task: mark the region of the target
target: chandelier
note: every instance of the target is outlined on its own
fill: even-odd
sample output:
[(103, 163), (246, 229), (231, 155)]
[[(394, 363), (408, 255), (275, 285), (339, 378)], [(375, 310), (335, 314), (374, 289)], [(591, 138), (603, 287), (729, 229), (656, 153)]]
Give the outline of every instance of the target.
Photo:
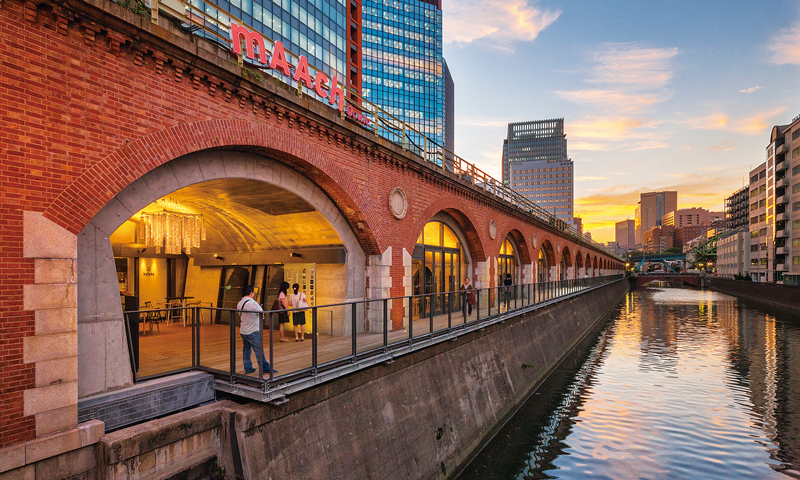
[(156, 253), (160, 253), (162, 245), (166, 254), (180, 255), (182, 250), (187, 254), (191, 254), (191, 249), (200, 247), (200, 240), (206, 240), (206, 234), (203, 216), (199, 214), (191, 214), (172, 212), (165, 210), (161, 212), (151, 213), (143, 212), (140, 227), (139, 238), (148, 247), (152, 246), (156, 247)]

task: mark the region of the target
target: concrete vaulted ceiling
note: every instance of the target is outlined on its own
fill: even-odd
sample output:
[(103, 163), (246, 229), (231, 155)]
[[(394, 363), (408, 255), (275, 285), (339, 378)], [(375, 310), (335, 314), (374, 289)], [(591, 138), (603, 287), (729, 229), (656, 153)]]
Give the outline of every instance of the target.
[(139, 227), (142, 212), (157, 212), (165, 210), (193, 214), (202, 214), (205, 222), (207, 238), (198, 249), (193, 249), (191, 253), (257, 252), (321, 246), (341, 246), (341, 240), (328, 221), (308, 203), (296, 195), (282, 188), (255, 180), (239, 179), (220, 179), (201, 183), (180, 189), (147, 206), (130, 219)]

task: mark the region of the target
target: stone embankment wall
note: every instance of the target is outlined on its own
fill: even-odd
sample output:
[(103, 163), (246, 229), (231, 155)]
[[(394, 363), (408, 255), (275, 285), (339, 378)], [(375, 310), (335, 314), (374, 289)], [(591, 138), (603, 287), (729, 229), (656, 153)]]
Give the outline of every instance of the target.
[(784, 308), (789, 308), (800, 311), (800, 287), (783, 285), (716, 278), (708, 278), (708, 284), (710, 289), (731, 295), (741, 297), (753, 301)]

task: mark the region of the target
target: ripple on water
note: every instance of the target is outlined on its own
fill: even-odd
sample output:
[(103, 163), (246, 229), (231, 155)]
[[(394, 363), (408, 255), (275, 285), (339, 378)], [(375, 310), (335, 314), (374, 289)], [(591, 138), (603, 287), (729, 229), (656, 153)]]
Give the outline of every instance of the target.
[(800, 331), (796, 323), (780, 316), (771, 316), (741, 303), (735, 297), (708, 291), (679, 288), (647, 288), (632, 292), (617, 316), (602, 332), (595, 348), (584, 353), (547, 383), (476, 459), (460, 478), (616, 478), (787, 478), (779, 470), (800, 468)]

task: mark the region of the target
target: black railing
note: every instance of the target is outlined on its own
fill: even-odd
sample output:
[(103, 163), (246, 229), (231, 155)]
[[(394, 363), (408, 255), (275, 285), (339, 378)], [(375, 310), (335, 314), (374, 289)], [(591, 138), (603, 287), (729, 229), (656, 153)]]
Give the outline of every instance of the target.
[[(241, 310), (195, 306), (154, 309), (125, 312), (130, 358), (135, 382), (191, 370), (207, 371), (232, 386), (248, 390), (263, 392), (263, 399), (275, 399), (267, 393), (292, 384), (295, 391), (380, 362), (390, 361), (395, 357), (506, 319), (511, 314), (519, 313), (542, 304), (621, 279), (622, 275), (610, 276), (465, 290), (350, 302), (288, 310), (289, 315), (303, 311), (310, 323), (307, 342), (283, 344), (278, 339), (277, 317), (283, 310), (260, 313), (262, 325), (256, 348), (264, 353), (271, 368), (267, 372), (255, 353), (250, 351), (255, 371), (246, 374), (243, 365), (243, 340), (238, 333), (237, 323)], [(320, 321), (322, 311), (328, 321)], [(289, 332), (290, 341), (294, 342), (294, 333)]]

